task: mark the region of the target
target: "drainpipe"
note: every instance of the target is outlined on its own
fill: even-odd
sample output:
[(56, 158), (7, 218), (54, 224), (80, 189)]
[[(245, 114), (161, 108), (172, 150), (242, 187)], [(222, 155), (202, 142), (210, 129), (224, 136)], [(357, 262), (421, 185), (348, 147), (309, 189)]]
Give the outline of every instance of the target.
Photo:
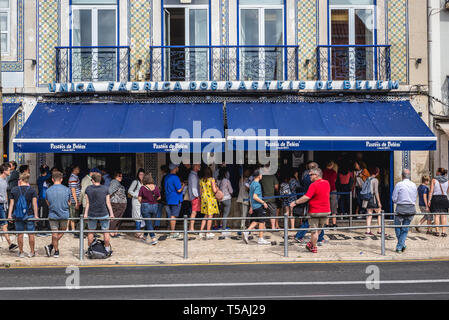
[[(432, 24), (431, 22), (432, 18), (431, 13), (432, 15), (432, 0), (427, 0), (427, 13), (428, 51), (428, 90), (429, 96), (433, 96), (433, 76), (432, 67), (433, 55), (432, 57), (433, 49), (433, 44), (434, 38), (433, 40)], [(432, 112), (432, 101), (429, 97), (428, 100), (429, 127), (434, 134), (436, 134), (434, 119)], [(435, 151), (429, 151), (429, 166), (430, 176), (434, 172), (435, 162), (434, 164), (435, 158)], [(437, 151), (440, 152), (439, 141), (437, 141)]]

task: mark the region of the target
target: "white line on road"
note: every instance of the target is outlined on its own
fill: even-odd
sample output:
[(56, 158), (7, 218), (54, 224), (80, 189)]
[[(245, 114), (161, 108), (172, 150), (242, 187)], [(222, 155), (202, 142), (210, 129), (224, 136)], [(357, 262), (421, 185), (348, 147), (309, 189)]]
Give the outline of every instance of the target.
[[(305, 286), (338, 285), (364, 285), (368, 282), (364, 281), (322, 281), (320, 282), (252, 282), (244, 283), (246, 282), (238, 283), (203, 283), (169, 284), (162, 284), (120, 285), (98, 285), (74, 287), (64, 286), (47, 286), (25, 287), (1, 287), (0, 291), (13, 291), (36, 290), (69, 290), (73, 289), (86, 290), (111, 289), (128, 289), (151, 288), (180, 288), (203, 287), (240, 287), (263, 286)], [(429, 280), (396, 280), (374, 281), (369, 281), (370, 285), (379, 284), (420, 284), (443, 283), (449, 283), (449, 279), (433, 279)]]

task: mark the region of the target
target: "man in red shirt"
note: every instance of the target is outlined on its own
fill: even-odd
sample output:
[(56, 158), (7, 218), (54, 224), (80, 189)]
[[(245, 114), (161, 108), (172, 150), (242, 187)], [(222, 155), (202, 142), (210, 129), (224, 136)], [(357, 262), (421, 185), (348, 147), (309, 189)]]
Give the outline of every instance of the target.
[[(297, 205), (309, 202), (309, 214), (311, 217), (309, 224), (311, 229), (317, 228), (321, 228), (325, 226), (327, 218), (331, 212), (330, 205), (330, 185), (328, 181), (323, 179), (321, 169), (317, 168), (318, 169), (311, 169), (309, 173), (312, 182), (306, 194), (299, 199), (291, 203), (292, 208)], [(317, 241), (320, 230), (313, 230), (311, 233), (311, 241), (307, 243), (306, 248), (313, 253), (317, 253)]]

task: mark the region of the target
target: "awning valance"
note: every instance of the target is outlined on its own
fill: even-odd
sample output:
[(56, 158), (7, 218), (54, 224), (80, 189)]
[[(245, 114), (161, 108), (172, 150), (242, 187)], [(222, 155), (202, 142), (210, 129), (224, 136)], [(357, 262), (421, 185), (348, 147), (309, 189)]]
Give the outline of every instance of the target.
[(223, 119), (223, 104), (118, 104), (112, 103), (66, 104), (40, 103), (35, 108), (22, 129), (14, 140), (14, 151), (27, 153), (53, 153), (66, 152), (89, 153), (141, 153), (181, 151), (186, 152), (201, 152), (204, 147), (208, 146), (208, 150), (215, 148), (222, 148), (224, 144)]
[(384, 150), (388, 151), (401, 150), (436, 150), (436, 138), (408, 101), (397, 101), (395, 102), (361, 102), (287, 103), (227, 103), (228, 143), (228, 148), (233, 148), (239, 150), (259, 150), (263, 149), (292, 150), (336, 150), (355, 151)]
[(21, 104), (19, 103), (4, 103), (2, 104), (3, 112), (3, 127), (7, 125), (8, 123), (14, 116), (18, 111)]

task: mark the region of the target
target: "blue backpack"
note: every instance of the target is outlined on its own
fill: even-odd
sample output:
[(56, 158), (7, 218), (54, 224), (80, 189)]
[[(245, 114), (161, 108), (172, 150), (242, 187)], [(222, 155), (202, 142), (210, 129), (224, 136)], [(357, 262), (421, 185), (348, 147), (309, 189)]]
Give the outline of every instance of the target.
[(21, 221), (25, 221), (29, 217), (28, 213), (29, 207), (28, 209), (28, 204), (25, 196), (28, 191), (30, 187), (28, 185), (28, 187), (25, 192), (26, 193), (22, 193), (20, 186), (19, 189), (20, 195), (15, 205), (14, 213), (13, 215), (16, 220)]

